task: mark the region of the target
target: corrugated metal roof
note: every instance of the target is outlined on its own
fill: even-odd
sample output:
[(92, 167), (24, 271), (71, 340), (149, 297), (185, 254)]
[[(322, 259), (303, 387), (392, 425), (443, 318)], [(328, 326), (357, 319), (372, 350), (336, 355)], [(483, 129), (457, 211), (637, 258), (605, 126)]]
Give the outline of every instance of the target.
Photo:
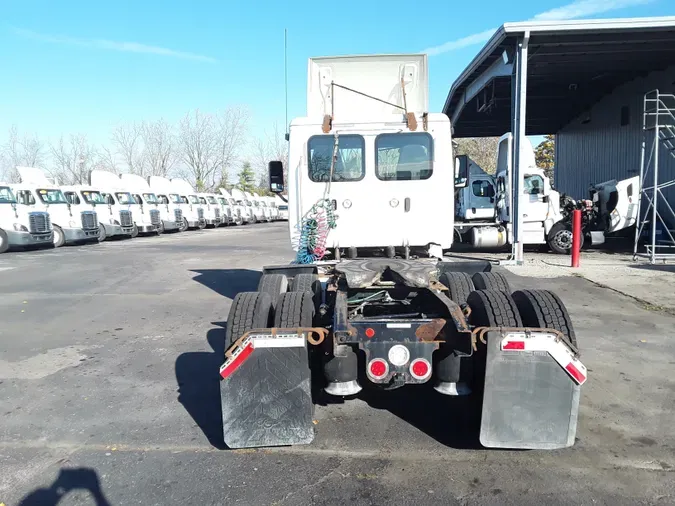
[[(527, 119), (528, 135), (553, 133), (616, 87), (646, 73), (662, 69), (675, 60), (675, 17), (659, 17), (569, 21), (547, 21), (508, 23), (501, 26), (454, 83), (446, 100), (443, 112), (452, 118), (455, 114), (454, 128), (456, 137), (501, 135), (510, 128), (510, 107), (511, 77), (487, 77), (487, 70), (501, 58), (505, 49), (513, 49), (524, 34), (529, 33), (528, 112)], [(486, 100), (490, 102), (489, 115), (479, 111), (476, 96), (463, 100), (466, 89), (478, 80), (481, 90), (485, 91), (483, 106)]]

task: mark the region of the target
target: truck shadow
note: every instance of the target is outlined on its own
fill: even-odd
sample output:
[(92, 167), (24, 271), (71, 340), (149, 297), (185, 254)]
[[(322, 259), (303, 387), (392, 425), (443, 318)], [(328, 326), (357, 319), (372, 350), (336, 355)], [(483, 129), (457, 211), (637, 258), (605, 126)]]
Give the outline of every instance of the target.
[(213, 322), (217, 327), (209, 330), (206, 339), (214, 352), (187, 352), (180, 355), (175, 362), (175, 372), (179, 395), (178, 400), (202, 431), (211, 445), (218, 449), (226, 449), (223, 436), (219, 369), (224, 360), (224, 351), (226, 328), (226, 322)]
[(202, 270), (192, 270), (196, 275), (193, 279), (223, 296), (232, 299), (240, 292), (255, 291), (261, 276), (261, 272), (247, 269), (204, 269)]
[(373, 409), (386, 410), (428, 435), (443, 445), (456, 449), (478, 450), (483, 448), (479, 441), (480, 413), (480, 402), (473, 396), (452, 397), (437, 393), (430, 384), (415, 386), (409, 385), (399, 389), (387, 391), (371, 388), (364, 388), (357, 397), (363, 400)]

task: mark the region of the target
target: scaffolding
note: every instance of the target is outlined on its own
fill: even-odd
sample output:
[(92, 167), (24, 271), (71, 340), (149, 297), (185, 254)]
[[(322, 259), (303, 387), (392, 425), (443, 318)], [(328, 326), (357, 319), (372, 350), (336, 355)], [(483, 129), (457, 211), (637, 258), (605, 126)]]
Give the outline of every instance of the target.
[[(640, 196), (638, 203), (634, 248), (634, 259), (647, 257), (652, 265), (658, 260), (675, 259), (675, 230), (670, 229), (675, 225), (675, 212), (662, 192), (667, 188), (675, 186), (675, 179), (670, 178), (662, 182), (660, 178), (665, 179), (659, 170), (662, 156), (671, 156), (675, 159), (675, 95), (660, 93), (659, 89), (645, 93), (643, 107), (643, 138), (641, 150), (640, 177)], [(647, 237), (643, 244), (643, 235)]]

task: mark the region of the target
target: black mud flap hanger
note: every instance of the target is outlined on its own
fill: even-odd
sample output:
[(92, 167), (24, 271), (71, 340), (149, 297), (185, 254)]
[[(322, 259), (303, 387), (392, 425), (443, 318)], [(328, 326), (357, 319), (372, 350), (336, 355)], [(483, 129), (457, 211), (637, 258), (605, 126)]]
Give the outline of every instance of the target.
[(523, 330), (509, 329), (487, 329), (483, 333), (487, 348), (485, 379), (480, 435), (480, 442), (484, 447), (522, 449), (557, 449), (573, 446), (575, 439), (579, 405), (580, 387), (587, 379), (587, 370), (560, 332), (538, 329)]
[(309, 444), (314, 436), (310, 373), (307, 349), (307, 343), (319, 344), (325, 337), (325, 329), (274, 329), (252, 330), (243, 336), (226, 352), (226, 361), (221, 367), (221, 397), (224, 441), (229, 449)]

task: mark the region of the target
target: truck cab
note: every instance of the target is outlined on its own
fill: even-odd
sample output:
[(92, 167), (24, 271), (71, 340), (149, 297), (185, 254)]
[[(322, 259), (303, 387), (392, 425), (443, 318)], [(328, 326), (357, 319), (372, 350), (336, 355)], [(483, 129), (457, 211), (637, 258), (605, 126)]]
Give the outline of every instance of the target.
[(83, 211), (91, 210), (96, 212), (99, 228), (98, 239), (100, 243), (110, 237), (130, 235), (132, 231), (133, 226), (125, 227), (121, 226), (119, 213), (113, 210), (113, 206), (108, 204), (101, 192), (91, 186), (81, 185), (76, 185), (72, 186), (63, 186), (61, 188), (69, 204), (74, 208)]
[(50, 216), (53, 228), (53, 244), (58, 247), (69, 244), (98, 241), (99, 229), (97, 214), (92, 209), (78, 211), (71, 206), (58, 186), (52, 183), (41, 169), (32, 167), (16, 167), (21, 179), (21, 183), (14, 185), (13, 189), (19, 204), (31, 210), (47, 212)]
[(9, 184), (0, 182), (0, 253), (4, 253), (9, 249), (14, 247), (37, 246), (51, 245), (53, 241), (53, 230), (49, 213), (42, 211), (31, 211), (23, 206), (19, 206), (13, 191)]
[(466, 174), (465, 183), (456, 187), (455, 195), (456, 203), (456, 218), (460, 221), (478, 220), (489, 221), (494, 221), (496, 217), (495, 205), (496, 185), (495, 177), (485, 172), (479, 165), (466, 155), (461, 155), (456, 158), (456, 164), (459, 168), (461, 174)]
[(230, 192), (221, 187), (219, 190), (222, 196), (229, 204), (232, 215), (231, 223), (238, 225), (242, 225), (245, 221), (246, 211), (245, 207), (237, 203), (237, 202)]
[(220, 226), (222, 223), (222, 212), (220, 204), (217, 200), (215, 194), (209, 193), (198, 193), (197, 195), (200, 203), (204, 209), (206, 222), (207, 226), (215, 228)]
[(155, 230), (159, 235), (165, 231), (176, 231), (180, 229), (181, 223), (176, 220), (176, 216), (167, 203), (160, 200), (158, 196), (154, 193), (146, 179), (141, 176), (133, 174), (122, 174), (120, 178), (132, 195), (135, 201), (141, 205), (141, 210), (143, 214), (148, 216), (151, 224), (155, 227)]
[(219, 195), (214, 195), (221, 209), (222, 223), (223, 226), (228, 225), (234, 223), (234, 215), (233, 211), (232, 206), (228, 200), (221, 194)]
[(276, 193), (274, 198), (278, 208), (279, 212), (279, 219), (282, 220), (288, 221), (289, 217), (288, 206), (288, 201), (281, 196)]
[(173, 190), (171, 181), (167, 178), (160, 176), (148, 176), (148, 183), (150, 190), (157, 196), (159, 209), (162, 214), (162, 219), (166, 221), (164, 225), (166, 230), (167, 222), (171, 221), (175, 222), (179, 231), (184, 231), (188, 229), (188, 225), (187, 221), (184, 217), (184, 211), (187, 211), (187, 205), (182, 202), (180, 195)]
[(268, 208), (270, 212), (270, 221), (275, 221), (279, 220), (279, 210), (277, 206), (277, 203), (275, 198), (271, 196), (266, 196), (262, 198), (264, 198)]
[[(408, 257), (411, 250), (438, 258), (452, 245), (454, 207), (452, 138), (449, 118), (441, 113), (428, 113), (427, 61), (424, 55), (382, 57), (372, 69), (369, 57), (313, 58), (309, 64), (307, 117), (293, 119), (290, 125), (289, 173), (288, 179), (289, 227), (294, 232), (317, 206), (330, 206), (337, 217), (337, 225), (327, 236), (326, 248), (339, 257), (343, 251), (351, 257), (370, 251), (384, 250), (389, 257), (398, 254)], [(364, 72), (377, 75), (371, 79), (363, 79)], [(439, 227), (439, 219), (448, 225)], [(299, 248), (296, 240), (292, 247)]]
[(242, 215), (243, 221), (246, 224), (255, 223), (255, 216), (253, 211), (253, 207), (252, 203), (247, 195), (241, 190), (235, 188), (231, 190), (231, 194), (235, 201), (242, 211)]
[(190, 183), (183, 179), (177, 178), (172, 178), (171, 183), (172, 191), (179, 195), (183, 209), (183, 216), (189, 228), (196, 229), (203, 229), (207, 226), (204, 208), (200, 202), (200, 200)]

